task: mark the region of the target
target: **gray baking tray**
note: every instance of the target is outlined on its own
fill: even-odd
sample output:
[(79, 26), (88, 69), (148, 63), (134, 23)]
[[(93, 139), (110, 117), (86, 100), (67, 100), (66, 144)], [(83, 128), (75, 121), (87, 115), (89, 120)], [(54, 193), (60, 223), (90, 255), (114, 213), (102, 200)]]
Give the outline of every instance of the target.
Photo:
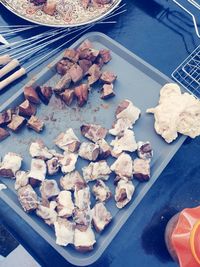
[[(54, 96), (48, 106), (42, 105), (38, 108), (37, 115), (45, 121), (45, 130), (40, 134), (24, 128), (17, 134), (13, 134), (0, 144), (0, 157), (10, 151), (20, 153), (24, 157), (23, 169), (29, 169), (31, 159), (28, 152), (28, 147), (32, 141), (41, 138), (49, 148), (53, 148), (53, 140), (59, 133), (70, 127), (74, 128), (76, 133), (82, 139), (79, 129), (81, 124), (86, 122), (91, 123), (98, 123), (108, 128), (110, 128), (114, 119), (114, 113), (119, 102), (124, 99), (129, 99), (143, 112), (141, 117), (134, 127), (137, 140), (148, 140), (152, 143), (154, 150), (154, 156), (151, 170), (152, 176), (149, 182), (145, 183), (139, 183), (135, 181), (136, 190), (131, 203), (121, 210), (118, 210), (113, 199), (109, 201), (106, 205), (113, 215), (113, 220), (102, 234), (96, 234), (96, 238), (97, 242), (93, 251), (84, 254), (76, 251), (73, 247), (63, 247), (56, 245), (54, 231), (35, 215), (28, 215), (22, 210), (13, 187), (14, 183), (12, 180), (1, 178), (0, 180), (7, 185), (8, 189), (4, 190), (0, 193), (1, 198), (9, 205), (37, 232), (69, 262), (75, 265), (84, 266), (94, 263), (102, 254), (131, 214), (157, 179), (165, 167), (182, 144), (186, 137), (180, 136), (176, 141), (171, 144), (165, 143), (162, 138), (155, 133), (154, 126), (154, 116), (145, 113), (147, 108), (155, 106), (158, 102), (160, 88), (166, 83), (171, 81), (170, 79), (113, 40), (101, 33), (95, 32), (85, 35), (75, 43), (72, 47), (77, 47), (83, 40), (88, 39), (93, 42), (96, 48), (108, 48), (112, 54), (112, 61), (103, 68), (113, 70), (118, 75), (118, 79), (115, 85), (116, 97), (106, 101), (101, 100), (99, 96), (99, 88), (94, 88), (91, 93), (88, 104), (82, 108), (77, 108), (75, 103), (72, 107), (66, 107), (57, 99)], [(42, 85), (47, 84), (53, 86), (58, 78), (55, 69), (55, 63), (62, 58), (61, 54), (56, 60), (49, 65), (28, 83)], [(22, 88), (1, 107), (0, 111), (18, 105), (24, 100)], [(107, 184), (108, 184), (114, 194), (113, 178), (112, 174)], [(88, 163), (84, 160), (80, 160), (77, 167), (78, 171), (82, 167)], [(113, 160), (110, 158), (109, 163), (111, 164)]]

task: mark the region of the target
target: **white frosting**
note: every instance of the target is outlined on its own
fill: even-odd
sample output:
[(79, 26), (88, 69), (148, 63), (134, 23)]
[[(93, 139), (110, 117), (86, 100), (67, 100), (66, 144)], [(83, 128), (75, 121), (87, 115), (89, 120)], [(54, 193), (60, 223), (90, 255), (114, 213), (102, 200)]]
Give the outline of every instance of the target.
[(45, 161), (41, 159), (32, 159), (31, 164), (31, 169), (28, 175), (29, 178), (33, 178), (37, 180), (44, 181), (44, 180), (46, 176), (46, 172), (47, 170)]
[(78, 158), (78, 154), (66, 152), (65, 150), (64, 155), (64, 157), (60, 160), (59, 161), (60, 165), (61, 163), (61, 169), (63, 173), (69, 173), (75, 170), (75, 166)]
[(77, 229), (75, 229), (74, 242), (75, 247), (88, 247), (93, 246), (96, 242), (94, 233), (90, 226), (86, 231), (83, 231), (83, 232)]
[(13, 174), (14, 175), (15, 175), (17, 171), (21, 168), (22, 161), (22, 157), (19, 155), (15, 153), (9, 152), (4, 156), (2, 163), (0, 163), (0, 170), (3, 169), (7, 170), (11, 170)]
[(31, 157), (36, 158), (47, 159), (51, 159), (53, 156), (49, 151), (47, 147), (45, 147), (43, 143), (39, 142), (36, 141), (36, 142), (31, 143), (29, 150)]
[(65, 219), (63, 220), (58, 220), (58, 221), (54, 223), (56, 238), (56, 244), (63, 246), (67, 246), (69, 244), (73, 244), (74, 242), (74, 224), (70, 222)]
[(62, 217), (70, 217), (72, 214), (74, 209), (74, 205), (72, 199), (71, 193), (72, 192), (64, 190), (66, 191), (61, 191), (58, 196), (57, 198), (58, 208), (58, 215)]
[(133, 166), (132, 165), (132, 160), (130, 156), (131, 155), (125, 154), (127, 153), (122, 153), (117, 159), (111, 166), (111, 170), (115, 172), (115, 173), (121, 177), (123, 176), (128, 177), (132, 177), (132, 170)]
[(75, 134), (72, 128), (69, 128), (65, 133), (61, 133), (55, 140), (55, 144), (60, 148), (65, 151), (69, 151), (69, 145), (70, 145), (76, 141), (80, 142), (79, 141), (79, 140), (77, 136)]

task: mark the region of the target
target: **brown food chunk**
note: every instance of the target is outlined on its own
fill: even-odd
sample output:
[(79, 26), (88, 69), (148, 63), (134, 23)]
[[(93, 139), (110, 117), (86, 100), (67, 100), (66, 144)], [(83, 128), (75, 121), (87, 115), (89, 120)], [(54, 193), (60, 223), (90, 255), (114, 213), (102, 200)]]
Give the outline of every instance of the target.
[(70, 106), (73, 101), (74, 97), (74, 93), (75, 94), (73, 89), (67, 89), (62, 93), (60, 95), (62, 99), (66, 105)]
[(35, 90), (32, 86), (29, 86), (24, 88), (24, 93), (25, 99), (29, 100), (31, 103), (35, 104), (39, 104), (40, 102), (39, 98)]
[(150, 142), (140, 142), (142, 141), (138, 142), (138, 147), (137, 149), (138, 157), (142, 159), (147, 159), (151, 160), (151, 159), (153, 156), (153, 150), (151, 146)]
[(78, 208), (75, 208), (73, 216), (74, 221), (76, 224), (76, 228), (80, 230), (81, 231), (86, 231), (90, 225), (92, 219), (91, 217), (91, 213), (90, 209), (86, 209), (82, 210)]
[(44, 122), (43, 122), (38, 118), (35, 116), (30, 116), (32, 117), (28, 120), (27, 124), (27, 128), (28, 127), (39, 133), (40, 132), (43, 130), (44, 126)]
[(26, 100), (20, 105), (19, 106), (19, 115), (23, 116), (27, 116), (29, 117), (36, 114), (36, 107), (32, 104), (28, 101), (30, 100)]
[(135, 159), (133, 162), (133, 176), (137, 179), (142, 182), (147, 181), (150, 179), (150, 164), (149, 160), (139, 159)]
[(104, 139), (106, 137), (107, 133), (107, 129), (103, 128), (101, 125), (95, 124), (85, 124), (80, 127), (82, 135), (90, 140), (94, 142), (96, 142), (101, 139)]
[(81, 0), (81, 3), (84, 8), (87, 9), (90, 3), (90, 0)]
[(103, 99), (107, 99), (115, 96), (115, 94), (113, 90), (113, 84), (104, 84), (102, 89), (101, 92), (101, 98)]
[(69, 70), (69, 74), (73, 82), (76, 83), (80, 81), (83, 77), (83, 71), (81, 67), (77, 64), (74, 64)]
[(86, 48), (82, 50), (79, 52), (79, 58), (82, 59), (86, 59), (92, 62), (94, 62), (97, 57), (99, 54), (99, 50), (98, 50), (91, 48)]
[(113, 73), (109, 71), (104, 71), (101, 76), (100, 80), (105, 83), (111, 84), (116, 80), (117, 76)]
[(93, 224), (97, 232), (99, 232), (103, 231), (108, 224), (109, 224), (112, 219), (112, 215), (111, 214), (106, 208), (104, 204), (100, 202), (101, 203), (96, 203), (92, 210), (92, 218)]
[(67, 59), (63, 59), (59, 61), (56, 65), (56, 69), (58, 74), (62, 75), (66, 74), (69, 70), (74, 64), (74, 63)]
[(40, 186), (41, 182), (41, 181), (33, 178), (29, 178), (29, 184), (34, 188)]
[(56, 10), (56, 4), (57, 6), (56, 2), (56, 1), (49, 0), (51, 1), (47, 0), (44, 6), (43, 7), (43, 12), (51, 16), (53, 16)]
[(12, 117), (12, 118), (11, 122), (6, 126), (13, 131), (17, 131), (18, 130), (25, 124), (26, 120), (24, 117), (17, 115), (14, 114)]
[(91, 61), (86, 59), (79, 60), (79, 65), (83, 71), (84, 76), (86, 73), (87, 75), (87, 73), (89, 69), (92, 65), (92, 62)]
[(112, 194), (110, 190), (102, 180), (97, 180), (95, 185), (93, 186), (92, 191), (95, 196), (96, 200), (102, 202), (104, 202), (111, 198)]
[(40, 99), (45, 105), (48, 105), (53, 93), (52, 88), (48, 86), (44, 86), (44, 87), (37, 86), (36, 88), (36, 92), (37, 92)]
[(7, 138), (9, 135), (10, 137), (10, 134), (6, 129), (0, 128), (0, 142)]
[(74, 49), (66, 49), (64, 53), (63, 58), (65, 58), (75, 63), (77, 63), (79, 59), (79, 53)]
[(101, 139), (96, 143), (99, 145), (100, 149), (100, 153), (98, 159), (103, 160), (101, 159), (105, 159), (111, 155), (111, 148), (109, 144), (103, 139)]
[(101, 72), (99, 66), (97, 64), (93, 64), (88, 71), (88, 73), (90, 76), (88, 77), (88, 81), (89, 85), (92, 85), (98, 81), (101, 75)]
[(57, 173), (59, 170), (60, 164), (59, 166), (59, 161), (57, 157), (53, 157), (53, 158), (46, 161), (47, 169), (49, 175), (53, 175)]
[(87, 39), (77, 48), (78, 53), (79, 52), (87, 48), (93, 48), (93, 44)]
[(58, 81), (58, 82), (54, 88), (54, 90), (53, 88), (54, 92), (59, 94), (60, 93), (65, 89), (69, 88), (69, 87), (71, 83), (71, 79), (72, 81), (71, 77), (68, 72)]
[(100, 55), (102, 59), (105, 64), (109, 62), (112, 58), (109, 50), (105, 49), (101, 49), (103, 50), (100, 50)]
[(99, 55), (96, 59), (94, 63), (98, 65), (101, 70), (104, 64), (103, 58), (102, 58), (100, 54)]
[(5, 111), (4, 110), (1, 114), (0, 112), (0, 126), (2, 126), (8, 124), (10, 122), (11, 122), (12, 117), (12, 113), (10, 109)]
[(26, 212), (30, 212), (36, 209), (37, 209), (38, 205), (38, 201), (36, 192), (35, 192), (31, 186), (32, 185), (27, 185), (23, 187), (21, 187), (18, 191), (18, 198), (22, 207)]
[(75, 95), (77, 98), (78, 102), (78, 106), (82, 107), (87, 101), (88, 100), (88, 96), (89, 88), (87, 84), (81, 84), (80, 86), (76, 87), (74, 91)]
[(43, 199), (50, 199), (59, 195), (60, 191), (60, 189), (59, 189), (56, 181), (52, 179), (53, 180), (49, 180), (45, 179), (41, 184), (40, 189), (41, 195)]
[(91, 142), (82, 142), (79, 149), (79, 156), (84, 159), (92, 161), (95, 161), (98, 157), (100, 151), (99, 147), (100, 146)]

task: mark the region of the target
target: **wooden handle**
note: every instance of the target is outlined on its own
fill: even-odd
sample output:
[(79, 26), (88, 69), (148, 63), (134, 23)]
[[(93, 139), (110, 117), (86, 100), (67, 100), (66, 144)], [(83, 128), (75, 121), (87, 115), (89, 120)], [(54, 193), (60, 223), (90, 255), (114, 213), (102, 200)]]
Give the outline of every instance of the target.
[(20, 65), (19, 61), (16, 59), (14, 59), (12, 60), (0, 70), (0, 78), (1, 78), (7, 74), (11, 71), (15, 69), (16, 67)]
[(21, 68), (18, 70), (10, 76), (2, 81), (0, 83), (0, 91), (6, 87), (8, 85), (19, 78), (26, 74), (26, 72), (25, 68)]
[(11, 58), (7, 53), (6, 55), (0, 56), (0, 65), (5, 65), (9, 63), (12, 59)]

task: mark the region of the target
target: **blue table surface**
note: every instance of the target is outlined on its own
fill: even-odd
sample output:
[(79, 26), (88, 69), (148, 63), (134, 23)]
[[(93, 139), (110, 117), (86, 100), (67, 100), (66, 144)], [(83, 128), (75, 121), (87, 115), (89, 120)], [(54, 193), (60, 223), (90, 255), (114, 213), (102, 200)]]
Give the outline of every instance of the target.
[[(168, 220), (177, 212), (186, 207), (193, 207), (200, 204), (200, 165), (199, 161), (200, 141), (200, 137), (193, 140), (188, 138), (170, 162), (154, 185), (134, 212), (107, 249), (102, 256), (93, 266), (116, 267), (126, 266), (127, 267), (162, 267), (160, 266), (172, 267), (177, 266), (171, 259), (166, 250), (164, 242), (164, 230)], [(173, 70), (199, 45), (200, 41), (195, 34), (191, 19), (179, 8), (172, 1), (160, 0), (125, 0), (127, 12), (120, 16), (116, 25), (97, 27), (92, 30), (102, 31), (151, 64), (170, 77)], [(38, 261), (43, 266), (71, 266), (39, 236), (2, 201), (0, 201), (0, 214), (1, 220), (12, 233)], [(0, 4), (0, 25), (12, 24), (21, 24), (25, 22), (12, 14)], [(0, 95), (0, 105), (12, 95), (42, 67), (41, 65), (20, 82), (11, 87), (7, 91)]]

